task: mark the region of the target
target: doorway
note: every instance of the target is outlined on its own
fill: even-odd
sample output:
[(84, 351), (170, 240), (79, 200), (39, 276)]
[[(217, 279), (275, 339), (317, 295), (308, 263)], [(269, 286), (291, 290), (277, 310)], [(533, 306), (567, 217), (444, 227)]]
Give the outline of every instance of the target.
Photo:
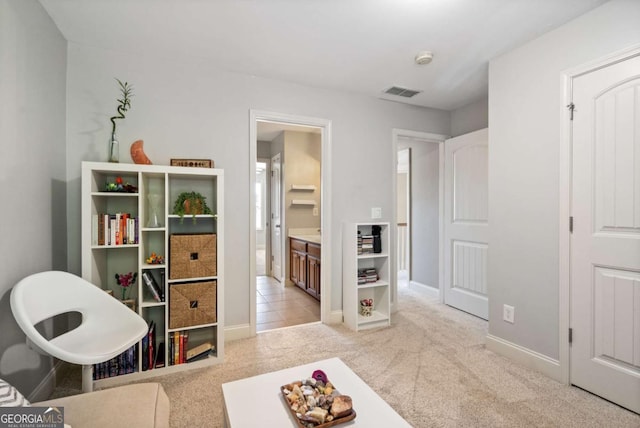
[[(330, 166), (329, 162), (330, 144), (330, 121), (265, 112), (251, 111), (250, 159), (271, 158), (270, 176), (267, 182), (270, 189), (270, 214), (267, 221), (270, 238), (271, 260), (270, 266), (265, 275), (258, 275), (258, 239), (256, 233), (251, 234), (250, 273), (250, 334), (270, 329), (326, 320), (330, 318), (328, 304), (332, 290), (326, 285), (332, 282), (326, 277), (330, 275), (331, 253), (328, 239), (331, 229), (330, 214), (330, 200), (327, 196), (330, 189)], [(319, 266), (319, 288), (321, 292), (319, 301), (290, 281), (289, 238), (292, 233), (315, 232), (323, 251), (315, 266)], [(309, 171), (309, 158), (303, 161), (299, 152), (304, 143), (295, 144), (298, 137), (316, 141), (317, 155), (307, 152), (305, 156), (316, 157), (318, 182), (311, 185), (303, 175)], [(257, 210), (251, 210), (250, 224), (254, 233), (258, 227)], [(250, 178), (253, 188), (258, 177), (257, 173)], [(251, 206), (256, 206), (257, 198), (253, 191)], [(314, 219), (316, 223), (309, 223), (309, 219)]]
[[(393, 184), (397, 200), (394, 209), (395, 226), (394, 230), (398, 254), (395, 264), (399, 286), (409, 286), (431, 297), (441, 299), (440, 292), (442, 281), (442, 230), (443, 190), (443, 143), (447, 137), (442, 135), (395, 129), (393, 133), (393, 155), (396, 171)], [(395, 310), (397, 287), (392, 291), (392, 305)]]

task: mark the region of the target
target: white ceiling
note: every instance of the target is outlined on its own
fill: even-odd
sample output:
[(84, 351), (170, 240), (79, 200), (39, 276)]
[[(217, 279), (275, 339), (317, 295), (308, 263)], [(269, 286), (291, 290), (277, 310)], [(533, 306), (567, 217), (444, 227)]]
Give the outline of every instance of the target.
[[(487, 95), (488, 61), (602, 4), (607, 0), (40, 0), (66, 39), (77, 43), (136, 53), (155, 53), (180, 57), (186, 55), (206, 59), (226, 70), (325, 88), (330, 88), (381, 97), (382, 91), (394, 85), (423, 91), (412, 99), (387, 96), (383, 98), (447, 110), (458, 108)], [(419, 66), (414, 63), (414, 57), (419, 50), (431, 50), (435, 56), (431, 65)]]

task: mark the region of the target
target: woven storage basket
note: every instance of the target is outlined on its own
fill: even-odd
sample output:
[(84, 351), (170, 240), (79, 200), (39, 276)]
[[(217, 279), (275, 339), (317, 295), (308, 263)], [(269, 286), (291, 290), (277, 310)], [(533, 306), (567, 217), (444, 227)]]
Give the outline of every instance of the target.
[(217, 285), (216, 281), (206, 281), (171, 285), (169, 289), (169, 329), (182, 328), (197, 325), (214, 323), (217, 321), (216, 310), (216, 292)]
[(213, 276), (217, 276), (216, 238), (216, 234), (195, 234), (191, 235), (173, 234), (170, 239), (169, 279), (197, 278)]

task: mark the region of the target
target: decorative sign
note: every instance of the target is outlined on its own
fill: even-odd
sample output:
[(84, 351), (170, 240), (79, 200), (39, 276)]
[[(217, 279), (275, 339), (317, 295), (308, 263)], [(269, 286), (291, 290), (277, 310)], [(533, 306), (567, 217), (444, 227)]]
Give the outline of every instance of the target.
[(171, 159), (170, 164), (172, 166), (194, 167), (207, 168), (214, 168), (214, 162), (209, 159)]

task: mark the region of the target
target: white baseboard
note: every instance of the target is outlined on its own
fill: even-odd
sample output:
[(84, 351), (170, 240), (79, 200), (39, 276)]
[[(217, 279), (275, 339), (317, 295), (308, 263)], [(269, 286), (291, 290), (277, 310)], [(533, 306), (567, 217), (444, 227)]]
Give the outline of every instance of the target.
[(539, 372), (557, 381), (562, 382), (560, 366), (559, 361), (521, 346), (489, 334), (486, 337), (486, 345), (487, 349), (504, 356), (526, 367)]
[(326, 324), (339, 324), (343, 323), (343, 314), (342, 310), (336, 310), (330, 312), (329, 318), (330, 319), (326, 320)]
[(411, 280), (409, 283), (409, 287), (425, 295), (426, 296), (435, 298), (440, 299), (440, 291), (438, 288), (423, 284), (416, 281)]
[[(252, 337), (251, 331), (250, 324), (239, 324), (241, 325), (226, 326), (224, 330), (224, 339), (225, 343), (236, 340)], [(330, 312), (329, 318), (326, 322), (326, 324), (341, 324), (343, 320), (342, 310), (338, 310)]]
[(228, 342), (241, 339), (248, 338), (252, 336), (251, 331), (250, 324), (240, 324), (242, 325), (226, 326), (224, 330), (224, 339), (225, 343)]
[(62, 361), (54, 359), (55, 363), (51, 369), (38, 385), (31, 393), (27, 398), (31, 403), (48, 400), (55, 387), (56, 381), (56, 376), (57, 372), (62, 364)]

